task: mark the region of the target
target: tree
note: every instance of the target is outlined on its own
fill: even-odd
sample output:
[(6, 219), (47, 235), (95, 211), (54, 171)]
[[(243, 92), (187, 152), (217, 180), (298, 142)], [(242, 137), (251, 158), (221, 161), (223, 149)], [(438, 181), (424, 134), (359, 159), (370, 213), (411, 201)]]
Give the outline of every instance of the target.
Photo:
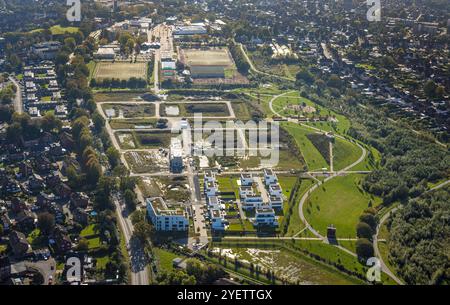
[(92, 118), (92, 120), (94, 124), (96, 131), (100, 131), (105, 125), (105, 121), (104, 119), (98, 111), (97, 110), (93, 113)]
[(333, 74), (332, 74), (329, 79), (328, 82), (328, 86), (338, 89), (340, 89), (342, 86), (342, 80), (337, 75)]
[(195, 277), (197, 281), (201, 280), (203, 276), (203, 266), (201, 262), (199, 260), (195, 259), (188, 259), (186, 262), (186, 273)]
[(436, 94), (437, 85), (436, 84), (433, 80), (428, 80), (425, 84), (423, 89), (425, 94), (428, 98), (435, 98)]
[(152, 236), (153, 232), (153, 227), (146, 221), (140, 221), (134, 225), (134, 229), (133, 236), (139, 239), (142, 243), (146, 243), (148, 239)]
[(445, 87), (440, 85), (438, 86), (437, 86), (435, 90), (435, 94), (437, 98), (443, 98), (445, 94)]
[(314, 82), (314, 78), (312, 74), (307, 70), (303, 68), (296, 74), (296, 79), (299, 81), (303, 81), (308, 84), (312, 84)]
[(4, 232), (4, 229), (2, 224), (0, 224), (0, 236), (2, 236)]
[(94, 159), (90, 159), (90, 160), (86, 165), (86, 179), (89, 184), (93, 186), (97, 185), (97, 183), (102, 174), (102, 170), (101, 166), (96, 158)]
[(374, 250), (373, 245), (368, 239), (364, 238), (359, 238), (356, 242), (356, 252), (359, 258), (364, 260), (374, 256)]
[(120, 158), (120, 154), (119, 151), (112, 146), (106, 150), (106, 154), (110, 163), (112, 168), (115, 168), (119, 163)]
[(369, 225), (373, 231), (375, 231), (377, 226), (377, 221), (376, 217), (372, 214), (368, 213), (363, 213), (360, 217), (359, 219), (360, 221), (365, 223)]
[(125, 203), (128, 209), (128, 210), (133, 211), (136, 209), (136, 196), (134, 192), (132, 190), (128, 189), (124, 192), (124, 197)]
[(79, 241), (78, 245), (76, 247), (77, 251), (81, 251), (84, 252), (88, 251), (89, 247), (89, 243), (87, 239), (85, 238), (81, 238)]
[(44, 131), (48, 131), (48, 132), (52, 131), (56, 129), (59, 131), (62, 127), (62, 123), (53, 113), (47, 112), (41, 120), (41, 126)]
[(367, 223), (363, 222), (359, 222), (356, 227), (357, 235), (359, 238), (363, 238), (372, 239), (372, 237), (374, 233), (372, 229)]
[(73, 188), (77, 188), (81, 185), (82, 179), (82, 178), (78, 173), (75, 168), (72, 165), (68, 167), (66, 172), (67, 174), (68, 182), (69, 186)]
[(43, 212), (38, 215), (38, 227), (42, 233), (42, 234), (47, 235), (51, 233), (55, 225), (55, 219), (54, 215), (47, 212)]

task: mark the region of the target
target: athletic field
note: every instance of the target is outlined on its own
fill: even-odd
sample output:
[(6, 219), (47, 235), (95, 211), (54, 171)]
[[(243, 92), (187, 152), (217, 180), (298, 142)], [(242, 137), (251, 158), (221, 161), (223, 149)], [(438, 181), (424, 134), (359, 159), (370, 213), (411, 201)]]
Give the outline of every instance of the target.
[(113, 78), (123, 80), (127, 80), (133, 77), (138, 78), (147, 79), (147, 64), (143, 62), (132, 63), (126, 62), (98, 62), (95, 68), (93, 77), (98, 80), (108, 78)]
[(185, 64), (189, 66), (195, 65), (208, 66), (224, 66), (228, 67), (234, 65), (230, 54), (229, 53), (228, 48), (212, 48), (207, 50), (197, 49), (181, 49), (180, 52), (181, 61)]

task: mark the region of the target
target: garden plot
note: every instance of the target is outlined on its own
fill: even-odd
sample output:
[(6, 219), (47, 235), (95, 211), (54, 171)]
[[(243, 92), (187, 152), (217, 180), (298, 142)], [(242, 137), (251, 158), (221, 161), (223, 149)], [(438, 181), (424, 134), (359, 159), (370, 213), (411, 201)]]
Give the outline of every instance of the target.
[(133, 173), (145, 173), (159, 171), (167, 171), (169, 168), (169, 163), (167, 153), (156, 150), (154, 151), (133, 151), (125, 153), (125, 158), (131, 169)]
[(226, 256), (231, 262), (236, 259), (245, 264), (252, 263), (261, 267), (262, 273), (272, 270), (278, 278), (285, 279), (291, 283), (307, 285), (316, 284), (351, 284), (349, 281), (335, 272), (327, 270), (306, 259), (304, 259), (284, 249), (270, 248), (261, 247), (261, 248), (242, 247), (236, 248), (218, 248), (216, 247), (211, 250), (216, 254), (220, 252), (222, 256)]
[(131, 149), (135, 148), (135, 144), (134, 139), (131, 133), (118, 133), (116, 136), (118, 140), (121, 147), (121, 148), (126, 149)]
[(120, 119), (126, 118), (149, 117), (155, 116), (155, 105), (150, 103), (134, 104), (128, 104), (112, 103), (110, 104), (103, 104), (102, 107), (105, 113), (111, 112)]

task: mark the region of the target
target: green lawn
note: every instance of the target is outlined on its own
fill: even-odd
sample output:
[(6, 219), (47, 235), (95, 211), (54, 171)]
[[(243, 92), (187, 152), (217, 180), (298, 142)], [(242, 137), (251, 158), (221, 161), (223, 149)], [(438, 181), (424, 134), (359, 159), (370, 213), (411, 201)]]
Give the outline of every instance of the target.
[(363, 145), (366, 149), (367, 151), (367, 155), (363, 162), (362, 162), (350, 169), (353, 170), (372, 170), (377, 169), (381, 160), (381, 153), (376, 149), (374, 147), (370, 147), (361, 143), (359, 144)]
[(42, 248), (47, 246), (47, 238), (44, 236), (42, 236), (40, 230), (36, 228), (27, 236), (27, 240), (31, 245), (33, 249), (37, 249)]
[(312, 133), (308, 129), (294, 123), (283, 123), (282, 126), (284, 128), (293, 136), (304, 158), (309, 170), (317, 170), (323, 168), (328, 168), (329, 166), (326, 161), (320, 153), (312, 143), (305, 135)]
[(96, 269), (99, 270), (104, 270), (106, 266), (106, 265), (110, 260), (109, 256), (108, 255), (104, 255), (106, 256), (95, 257), (96, 261)]
[(88, 249), (91, 250), (99, 247), (103, 244), (102, 243), (100, 239), (100, 237), (96, 237), (88, 239), (87, 238), (88, 244)]
[(97, 234), (96, 225), (97, 224), (91, 224), (87, 226), (80, 232), (80, 237), (86, 237), (90, 236), (95, 235)]
[(4, 252), (5, 250), (6, 252), (7, 247), (8, 246), (4, 244), (0, 244), (0, 253)]
[(296, 234), (302, 230), (305, 226), (303, 222), (301, 220), (299, 216), (298, 209), (299, 201), (302, 195), (312, 186), (314, 181), (309, 179), (302, 179), (301, 182), (300, 186), (297, 192), (298, 193), (296, 202), (295, 203), (292, 214), (291, 213), (288, 229), (286, 233), (286, 236), (292, 236)]
[(334, 170), (340, 170), (358, 160), (362, 152), (360, 148), (354, 144), (347, 141), (339, 138), (335, 138), (335, 142), (333, 145), (333, 152)]
[(181, 256), (163, 249), (154, 247), (153, 250), (154, 253), (157, 258), (159, 270), (169, 271), (173, 269), (173, 259), (174, 259)]
[(52, 35), (60, 35), (66, 33), (74, 33), (79, 31), (79, 28), (77, 27), (63, 27), (59, 25), (55, 25), (50, 28)]
[(86, 66), (88, 67), (89, 71), (89, 80), (91, 79), (94, 73), (96, 66), (96, 62), (94, 60), (90, 60), (92, 61), (88, 62)]
[(368, 206), (370, 200), (372, 200), (374, 206), (378, 205), (382, 199), (373, 197), (366, 193), (359, 187), (358, 183), (362, 179), (363, 175), (348, 175), (336, 177), (327, 182), (314, 191), (308, 198), (304, 206), (304, 210), (305, 216), (314, 229), (318, 230), (322, 235), (326, 234), (327, 227), (332, 223), (337, 229), (337, 237), (356, 237), (356, 225), (359, 221), (359, 217)]
[(218, 175), (217, 180), (219, 187), (219, 191), (222, 192), (234, 192), (233, 186), (233, 182), (231, 177), (227, 176), (219, 176)]

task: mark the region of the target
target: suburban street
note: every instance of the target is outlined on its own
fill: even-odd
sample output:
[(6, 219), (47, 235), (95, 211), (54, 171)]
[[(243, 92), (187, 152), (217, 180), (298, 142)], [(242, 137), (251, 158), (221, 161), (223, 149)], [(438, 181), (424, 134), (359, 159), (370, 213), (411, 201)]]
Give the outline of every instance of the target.
[(129, 254), (130, 258), (131, 284), (134, 285), (148, 285), (149, 283), (147, 261), (140, 241), (133, 237), (133, 226), (124, 205), (121, 205), (118, 199), (114, 197), (114, 203), (116, 207), (116, 213), (118, 217), (118, 221), (121, 229), (123, 233)]
[(15, 86), (17, 91), (16, 92), (15, 98), (14, 101), (14, 111), (20, 114), (24, 111), (23, 110), (22, 93), (20, 85), (17, 80), (13, 77), (10, 76), (9, 79)]

